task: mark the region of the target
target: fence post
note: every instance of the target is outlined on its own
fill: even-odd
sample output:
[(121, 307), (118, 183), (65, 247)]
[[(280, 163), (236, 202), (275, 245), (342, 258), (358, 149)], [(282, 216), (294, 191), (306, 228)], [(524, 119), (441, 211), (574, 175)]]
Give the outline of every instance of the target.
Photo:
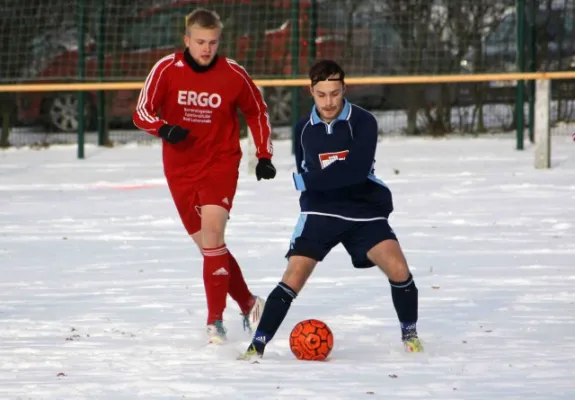
[(545, 169), (550, 168), (551, 164), (550, 160), (551, 156), (550, 123), (550, 88), (551, 84), (550, 80), (538, 80), (536, 83), (536, 91), (535, 108), (536, 112), (535, 119), (535, 169)]
[[(78, 24), (78, 58), (77, 67), (78, 81), (82, 83), (85, 79), (85, 47), (84, 49), (85, 41), (84, 35), (85, 27), (85, 7), (84, 0), (77, 0)], [(77, 138), (78, 145), (77, 152), (77, 157), (82, 160), (85, 156), (85, 91), (78, 91), (78, 107), (77, 111), (78, 115)]]
[[(105, 40), (104, 42), (105, 26), (105, 0), (99, 0), (98, 13), (97, 50), (97, 60), (98, 78), (100, 82), (103, 82), (105, 77), (104, 66)], [(101, 90), (97, 92), (97, 118), (98, 140), (98, 146), (104, 146), (104, 141), (106, 126), (106, 120), (105, 91)]]
[[(525, 47), (524, 32), (525, 10), (525, 0), (517, 0), (516, 7), (516, 18), (517, 40), (516, 48), (517, 54), (517, 65), (520, 72), (525, 72)], [(516, 150), (523, 150), (524, 146), (524, 100), (525, 84), (524, 80), (518, 80), (516, 88)]]
[[(299, 0), (291, 0), (291, 61), (292, 77), (296, 78), (299, 74)], [(299, 116), (299, 94), (300, 88), (297, 86), (293, 86), (291, 90), (292, 111), (291, 114), (291, 125), (292, 131), (291, 140), (292, 144), (291, 148), (292, 154), (295, 154), (295, 140), (293, 132), (293, 129), (297, 123)]]
[[(530, 22), (529, 31), (529, 72), (536, 72), (536, 47), (537, 35), (536, 12), (536, 0), (529, 0), (529, 7)], [(535, 108), (535, 81), (531, 79), (528, 83), (529, 109), (529, 139), (531, 143), (534, 143), (534, 138)]]

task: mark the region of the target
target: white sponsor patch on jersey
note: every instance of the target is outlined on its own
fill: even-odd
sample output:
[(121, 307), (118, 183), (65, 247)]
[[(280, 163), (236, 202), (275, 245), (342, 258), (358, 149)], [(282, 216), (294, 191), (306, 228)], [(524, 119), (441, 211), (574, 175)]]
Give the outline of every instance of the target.
[(205, 92), (198, 93), (194, 91), (189, 91), (179, 90), (177, 99), (179, 104), (185, 106), (195, 106), (217, 108), (221, 105), (222, 101), (221, 96), (217, 93), (212, 93), (212, 94)]
[(319, 154), (319, 158), (321, 166), (322, 170), (323, 169), (330, 165), (334, 162), (340, 160), (345, 160), (349, 152), (349, 150), (345, 150), (343, 151), (335, 152), (323, 153)]

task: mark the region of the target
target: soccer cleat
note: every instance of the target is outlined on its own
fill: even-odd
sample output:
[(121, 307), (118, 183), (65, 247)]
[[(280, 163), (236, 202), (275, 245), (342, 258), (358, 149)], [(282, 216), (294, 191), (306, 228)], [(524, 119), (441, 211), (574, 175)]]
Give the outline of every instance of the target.
[(254, 296), (254, 304), (248, 314), (242, 314), (244, 318), (243, 321), (244, 330), (248, 330), (251, 333), (255, 331), (260, 320), (262, 315), (265, 304), (265, 300), (257, 296)]
[(246, 361), (253, 363), (257, 363), (259, 359), (261, 359), (263, 355), (263, 353), (258, 352), (253, 344), (252, 345), (251, 343), (246, 352), (236, 358), (239, 360)]
[(410, 337), (412, 338), (404, 339), (403, 342), (405, 351), (411, 353), (422, 352), (424, 351), (423, 346), (419, 338), (417, 337)]
[(208, 339), (208, 343), (213, 344), (221, 344), (227, 340), (226, 330), (221, 320), (216, 320), (213, 324), (207, 325), (206, 330)]

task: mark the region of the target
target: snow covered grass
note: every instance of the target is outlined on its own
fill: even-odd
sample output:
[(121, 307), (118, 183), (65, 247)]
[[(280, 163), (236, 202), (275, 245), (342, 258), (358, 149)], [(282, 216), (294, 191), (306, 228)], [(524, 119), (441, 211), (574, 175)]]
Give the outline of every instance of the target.
[[(225, 346), (210, 348), (204, 344), (205, 303), (201, 275), (201, 256), (184, 233), (163, 178), (159, 147), (130, 145), (110, 149), (88, 146), (86, 160), (77, 160), (75, 146), (54, 146), (47, 150), (15, 149), (0, 152), (0, 399), (170, 399), (193, 398), (224, 399), (575, 399), (575, 145), (569, 137), (553, 137), (553, 169), (534, 170), (532, 148), (515, 152), (513, 138), (492, 137), (478, 139), (383, 139), (378, 146), (376, 173), (394, 190), (395, 210), (390, 220), (408, 257), (420, 293), (420, 333), (427, 350), (422, 354), (403, 354), (387, 281), (377, 269), (354, 270), (343, 248), (337, 247), (319, 267), (296, 301), (261, 364), (247, 364), (234, 360), (251, 339), (242, 329), (238, 307), (230, 300), (226, 318), (231, 341)], [(284, 255), (298, 215), (297, 193), (292, 189), (293, 162), (288, 141), (275, 142), (278, 178), (260, 183), (243, 167), (227, 240), (253, 291), (265, 297), (278, 281), (285, 267)], [(330, 325), (335, 337), (334, 351), (327, 362), (298, 362), (290, 353), (287, 335), (297, 320), (318, 318)]]

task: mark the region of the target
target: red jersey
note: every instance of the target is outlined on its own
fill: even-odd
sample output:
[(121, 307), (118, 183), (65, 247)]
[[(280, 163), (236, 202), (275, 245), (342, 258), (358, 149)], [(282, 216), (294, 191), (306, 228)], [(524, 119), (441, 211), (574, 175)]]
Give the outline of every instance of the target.
[(266, 105), (259, 90), (255, 85), (245, 69), (233, 60), (219, 57), (211, 69), (197, 73), (187, 62), (183, 52), (171, 54), (159, 60), (151, 70), (141, 91), (136, 109), (133, 114), (133, 122), (138, 128), (158, 136), (158, 129), (165, 124), (177, 125), (190, 130), (188, 137), (181, 142), (174, 144), (163, 142), (163, 154), (164, 170), (167, 177), (184, 177), (198, 180), (211, 170), (221, 170), (238, 169), (242, 154), (240, 145), (237, 109), (241, 110), (252, 133), (256, 147), (256, 157), (271, 158), (273, 151), (270, 135), (271, 129)]

